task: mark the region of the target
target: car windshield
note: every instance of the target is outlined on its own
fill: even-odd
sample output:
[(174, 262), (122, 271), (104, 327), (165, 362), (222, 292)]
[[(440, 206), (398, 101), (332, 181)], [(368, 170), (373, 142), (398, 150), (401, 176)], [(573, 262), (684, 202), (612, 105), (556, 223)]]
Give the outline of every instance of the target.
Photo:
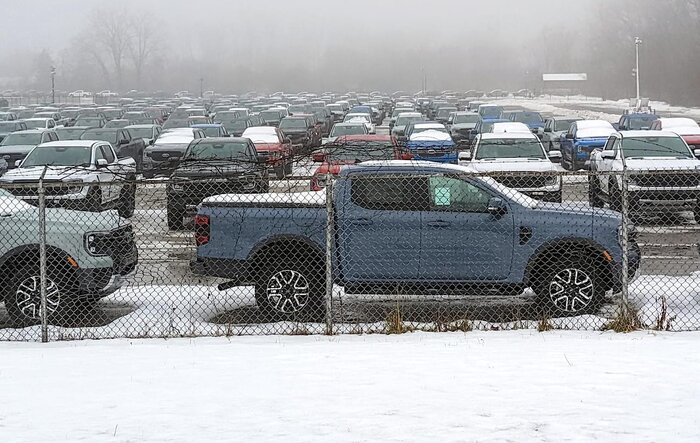
[(556, 120), (554, 130), (558, 132), (563, 131), (568, 131), (571, 125), (572, 124), (578, 120), (570, 119), (572, 120)]
[(622, 144), (623, 153), (625, 158), (663, 157), (676, 158), (693, 158), (694, 156), (681, 137), (641, 137), (639, 138), (624, 138)]
[(453, 121), (454, 124), (469, 123), (473, 123), (474, 124), (478, 123), (480, 117), (476, 114), (472, 114), (462, 115), (457, 114), (459, 115), (456, 115)]
[(47, 124), (46, 120), (42, 119), (26, 119), (25, 122), (28, 128), (44, 128), (48, 125)]
[(37, 145), (41, 143), (42, 133), (11, 133), (5, 138), (3, 140), (0, 146), (19, 145)]
[(359, 162), (379, 160), (390, 160), (394, 159), (394, 150), (393, 146), (380, 143), (375, 143), (364, 142), (357, 144), (351, 144), (333, 145), (326, 149), (328, 162)]
[(297, 129), (306, 128), (307, 126), (306, 120), (302, 119), (283, 119), (280, 124), (280, 128), (283, 129)]
[(546, 159), (544, 151), (539, 141), (527, 139), (497, 139), (495, 140), (484, 140), (480, 141), (477, 147), (477, 151), (475, 157), (476, 160), (483, 160), (505, 158), (517, 158), (540, 159)]
[(147, 139), (153, 138), (153, 129), (151, 128), (130, 128), (128, 129), (133, 138), (149, 138)]
[(207, 137), (218, 137), (221, 135), (220, 132), (220, 128), (218, 127), (207, 127), (205, 128), (201, 128), (204, 132)]
[(402, 116), (398, 118), (397, 119), (395, 123), (396, 126), (405, 126), (413, 122), (414, 122), (422, 120), (422, 116)]
[(0, 122), (0, 131), (13, 131), (17, 129), (17, 124), (13, 122)]
[(278, 111), (264, 111), (260, 113), (260, 116), (263, 120), (268, 121), (275, 121), (280, 120), (280, 115)]
[(359, 125), (335, 125), (330, 135), (332, 137), (336, 137), (350, 135), (363, 135), (367, 133), (366, 127), (361, 124)]
[(637, 116), (629, 118), (629, 125), (628, 130), (646, 130), (650, 129), (652, 124), (658, 118), (654, 115), (647, 116)]
[(85, 131), (85, 129), (79, 128), (60, 128), (55, 131), (60, 141), (61, 140), (79, 140), (82, 135)]
[(92, 148), (88, 146), (87, 147), (79, 146), (68, 146), (66, 147), (44, 147), (36, 148), (29, 153), (22, 164), (22, 168), (41, 166), (89, 166), (91, 160)]
[(95, 126), (95, 125), (100, 123), (101, 122), (101, 118), (97, 117), (89, 117), (85, 118), (79, 118), (76, 122), (75, 126)]
[(84, 132), (81, 136), (81, 140), (96, 140), (105, 141), (111, 143), (116, 144), (117, 140), (117, 131), (102, 131), (91, 130)]
[(191, 147), (186, 155), (186, 159), (195, 160), (248, 160), (248, 144), (241, 142), (233, 142), (231, 143), (199, 143)]
[(438, 110), (438, 114), (436, 114), (440, 117), (448, 117), (450, 113), (457, 111), (457, 109), (455, 108), (442, 108)]
[(236, 120), (232, 121), (223, 123), (224, 126), (228, 131), (246, 129), (247, 127), (247, 122), (244, 120)]
[(499, 118), (502, 112), (502, 107), (496, 107), (490, 106), (492, 107), (484, 107), (480, 110), (479, 114), (485, 119), (494, 118)]
[(516, 114), (516, 121), (528, 124), (538, 123), (542, 123), (543, 119), (539, 113), (531, 112), (524, 112)]

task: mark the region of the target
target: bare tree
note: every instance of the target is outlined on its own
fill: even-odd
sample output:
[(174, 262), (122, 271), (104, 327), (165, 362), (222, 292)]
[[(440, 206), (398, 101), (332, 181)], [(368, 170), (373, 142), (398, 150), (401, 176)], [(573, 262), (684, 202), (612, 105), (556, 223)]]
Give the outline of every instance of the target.
[(127, 42), (127, 47), (131, 63), (133, 64), (135, 71), (137, 89), (142, 90), (143, 74), (148, 62), (153, 54), (155, 43), (152, 31), (153, 24), (145, 22), (141, 20), (133, 20), (130, 33)]
[(89, 52), (103, 71), (107, 71), (109, 64), (113, 70), (113, 78), (117, 89), (122, 91), (124, 79), (124, 64), (127, 52), (130, 45), (130, 37), (129, 29), (133, 21), (129, 19), (128, 15), (124, 9), (105, 8), (96, 10), (90, 15), (89, 28), (83, 35), (84, 44)]

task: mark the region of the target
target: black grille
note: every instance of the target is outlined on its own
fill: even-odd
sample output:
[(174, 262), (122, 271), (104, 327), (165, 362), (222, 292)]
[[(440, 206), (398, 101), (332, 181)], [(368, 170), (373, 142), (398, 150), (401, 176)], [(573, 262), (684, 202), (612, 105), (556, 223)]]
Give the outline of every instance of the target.
[[(56, 184), (46, 183), (44, 187), (45, 191), (45, 196), (60, 196), (77, 193), (76, 191), (78, 187), (82, 187), (82, 184)], [(18, 186), (6, 188), (2, 188), (18, 197), (38, 198), (38, 183), (31, 183), (22, 187)]]
[(90, 243), (95, 249), (94, 254), (109, 255), (116, 261), (128, 254), (132, 252), (134, 244), (134, 237), (132, 227), (128, 225), (107, 233), (89, 234), (95, 236), (94, 241)]
[(502, 176), (500, 177), (493, 177), (500, 183), (507, 187), (515, 189), (541, 188), (546, 186), (548, 177), (544, 176)]
[(700, 183), (700, 175), (696, 174), (651, 174), (647, 175), (637, 175), (631, 177), (631, 181), (638, 186), (643, 187), (663, 188), (666, 187), (676, 188), (683, 187), (697, 187)]
[(163, 162), (177, 160), (181, 157), (182, 153), (178, 151), (153, 151), (151, 155), (152, 159), (156, 161)]

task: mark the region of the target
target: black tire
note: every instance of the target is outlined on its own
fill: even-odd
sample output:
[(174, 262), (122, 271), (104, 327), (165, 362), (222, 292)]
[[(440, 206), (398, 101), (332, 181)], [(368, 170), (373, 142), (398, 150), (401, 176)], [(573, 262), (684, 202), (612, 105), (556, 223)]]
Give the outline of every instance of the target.
[[(40, 305), (41, 301), (40, 290), (40, 272), (38, 266), (38, 250), (35, 259), (26, 259), (16, 267), (10, 278), (10, 287), (7, 291), (4, 302), (12, 327), (25, 327), (41, 323)], [(53, 319), (61, 314), (73, 290), (73, 276), (59, 272), (64, 267), (47, 262), (47, 309), (49, 319)]]
[(590, 206), (596, 208), (604, 208), (604, 202), (600, 195), (601, 191), (599, 183), (597, 176), (593, 175), (589, 175), (589, 187), (588, 191), (589, 201)]
[(102, 193), (100, 188), (91, 188), (88, 192), (86, 199), (86, 210), (90, 212), (102, 212)]
[(167, 207), (167, 218), (168, 228), (175, 231), (184, 229), (184, 225), (185, 207), (181, 202), (170, 200), (168, 200)]
[(611, 178), (608, 185), (610, 202), (610, 209), (618, 212), (622, 212), (622, 196), (617, 186), (616, 180), (615, 178)]
[(120, 201), (118, 209), (118, 213), (120, 217), (125, 218), (129, 218), (133, 217), (135, 209), (136, 203), (136, 184), (126, 184), (122, 189), (120, 197)]
[(559, 256), (553, 255), (549, 263), (545, 263), (540, 274), (540, 281), (535, 283), (534, 288), (537, 295), (537, 302), (547, 315), (551, 317), (591, 314), (598, 311), (604, 299), (603, 280), (595, 264), (587, 254), (582, 254), (572, 251)]
[(257, 305), (264, 319), (274, 321), (307, 321), (318, 322), (323, 321), (325, 314), (324, 290), (325, 286), (323, 260), (289, 254), (266, 255), (267, 260), (262, 261), (260, 271), (256, 277), (255, 296)]
[(284, 167), (285, 166), (282, 165), (274, 167), (274, 172), (277, 179), (280, 180), (285, 178), (285, 172)]
[(285, 175), (288, 176), (289, 176), (293, 175), (293, 162), (291, 159), (287, 161), (284, 166)]

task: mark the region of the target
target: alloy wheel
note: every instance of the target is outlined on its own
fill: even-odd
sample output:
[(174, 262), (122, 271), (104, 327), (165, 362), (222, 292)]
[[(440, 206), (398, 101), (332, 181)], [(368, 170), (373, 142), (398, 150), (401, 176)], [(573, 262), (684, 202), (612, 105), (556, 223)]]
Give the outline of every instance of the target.
[(573, 268), (569, 268), (561, 271), (554, 276), (549, 286), (549, 296), (552, 303), (555, 307), (564, 312), (573, 313), (581, 312), (591, 305), (594, 297), (594, 288), (593, 281), (587, 273), (579, 269)]
[(271, 307), (276, 311), (285, 314), (290, 314), (300, 312), (309, 302), (310, 289), (308, 280), (302, 274), (297, 271), (291, 270), (282, 270), (272, 275), (267, 284), (267, 300)]

